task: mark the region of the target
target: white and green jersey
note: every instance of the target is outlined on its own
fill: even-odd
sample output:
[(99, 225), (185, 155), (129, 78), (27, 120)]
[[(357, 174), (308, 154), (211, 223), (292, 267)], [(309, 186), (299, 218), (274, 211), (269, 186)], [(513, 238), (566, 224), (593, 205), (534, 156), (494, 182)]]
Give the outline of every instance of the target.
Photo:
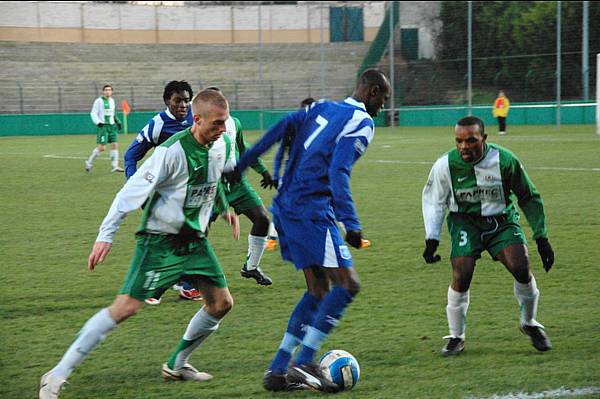
[(493, 144), (485, 144), (483, 159), (475, 163), (468, 163), (463, 161), (458, 150), (454, 149), (438, 159), (433, 166), (422, 195), (422, 208), (426, 235), (426, 239), (440, 239), (441, 228), (446, 210), (473, 216), (504, 216), (518, 220), (518, 212), (513, 202), (513, 195), (517, 198), (519, 206), (523, 211), (534, 232), (534, 238), (546, 237), (547, 231), (543, 205), (540, 195), (520, 162), (513, 153), (503, 147)]
[[(239, 159), (241, 153), (245, 151), (248, 146), (246, 142), (244, 137), (241, 123), (238, 118), (232, 117), (231, 116), (225, 121), (226, 129), (226, 133), (231, 141), (235, 143), (236, 161)], [(259, 158), (255, 164), (250, 165), (257, 173), (261, 174), (268, 170), (262, 161)]]
[(115, 102), (113, 98), (108, 98), (101, 96), (94, 101), (90, 114), (92, 120), (95, 125), (97, 125), (100, 123), (112, 125), (115, 124)]
[(114, 235), (127, 214), (139, 208), (150, 197), (144, 211), (139, 231), (157, 234), (193, 234), (201, 237), (205, 235), (212, 209), (216, 201), (218, 206), (224, 210), (228, 207), (220, 185), (222, 173), (232, 169), (235, 165), (233, 146), (228, 137), (224, 135), (208, 147), (198, 143), (191, 133), (189, 128), (174, 135), (155, 149), (152, 155), (126, 183), (116, 196), (101, 226), (97, 241), (112, 242)]

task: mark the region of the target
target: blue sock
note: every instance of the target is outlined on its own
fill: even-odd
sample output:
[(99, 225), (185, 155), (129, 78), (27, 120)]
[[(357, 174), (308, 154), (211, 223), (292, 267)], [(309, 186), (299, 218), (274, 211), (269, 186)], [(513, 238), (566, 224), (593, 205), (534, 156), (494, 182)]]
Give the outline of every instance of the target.
[(334, 287), (325, 297), (321, 302), (313, 320), (311, 324), (307, 330), (302, 343), (301, 349), (297, 355), (295, 364), (305, 364), (313, 362), (315, 354), (320, 348), (322, 343), (328, 336), (331, 331), (339, 322), (345, 309), (352, 300), (353, 296), (347, 289), (340, 287)]
[(285, 374), (294, 349), (301, 343), (305, 333), (304, 327), (309, 324), (318, 308), (319, 299), (306, 292), (294, 309), (290, 317), (287, 328), (279, 348), (271, 364), (270, 368), (274, 374)]

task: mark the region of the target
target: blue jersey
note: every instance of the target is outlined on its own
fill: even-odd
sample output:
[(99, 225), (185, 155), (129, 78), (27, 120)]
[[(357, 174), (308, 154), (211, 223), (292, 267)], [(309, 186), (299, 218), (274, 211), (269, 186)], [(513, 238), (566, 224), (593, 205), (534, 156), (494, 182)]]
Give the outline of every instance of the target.
[(168, 109), (154, 116), (140, 132), (128, 148), (124, 156), (125, 175), (128, 180), (137, 170), (137, 162), (143, 159), (147, 152), (152, 148), (161, 144), (173, 135), (192, 126), (193, 120), (190, 106), (187, 116), (182, 120), (178, 120), (172, 115)]
[(237, 164), (240, 172), (276, 143), (284, 139), (292, 129), (296, 132), (291, 141), (289, 149), (289, 158), (285, 166), (285, 171), (273, 202), (273, 212), (279, 212), (289, 218), (308, 220), (322, 219), (332, 216), (344, 224), (347, 231), (360, 229), (360, 223), (357, 216), (351, 194), (349, 181), (352, 167), (364, 152), (374, 135), (374, 126), (372, 118), (366, 111), (364, 104), (352, 98), (348, 98), (342, 102), (319, 101), (304, 109), (289, 114), (274, 126), (252, 147), (243, 154)]

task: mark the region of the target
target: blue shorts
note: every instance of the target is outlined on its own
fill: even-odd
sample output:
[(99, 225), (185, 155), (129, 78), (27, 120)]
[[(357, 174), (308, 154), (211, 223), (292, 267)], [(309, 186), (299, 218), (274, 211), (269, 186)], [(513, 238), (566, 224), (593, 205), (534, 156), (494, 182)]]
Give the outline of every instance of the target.
[(322, 266), (328, 268), (347, 268), (352, 267), (352, 257), (348, 247), (344, 242), (334, 218), (329, 217), (322, 220), (305, 220), (291, 219), (273, 213), (273, 222), (278, 233), (279, 246), (283, 260), (292, 262), (298, 270), (315, 266)]

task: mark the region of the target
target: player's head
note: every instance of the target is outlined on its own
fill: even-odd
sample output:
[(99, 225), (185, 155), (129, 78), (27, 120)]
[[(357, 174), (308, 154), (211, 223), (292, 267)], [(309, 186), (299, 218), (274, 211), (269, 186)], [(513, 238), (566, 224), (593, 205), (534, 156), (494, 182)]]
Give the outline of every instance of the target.
[(378, 114), (386, 100), (388, 100), (391, 92), (391, 86), (386, 76), (381, 71), (374, 69), (366, 69), (361, 75), (358, 81), (354, 96), (358, 100), (364, 103), (368, 114), (374, 117)]
[(302, 108), (303, 108), (310, 105), (314, 102), (315, 102), (314, 98), (310, 97), (308, 97), (301, 101), (300, 106)]
[(195, 128), (204, 144), (208, 144), (217, 140), (225, 131), (225, 122), (229, 117), (229, 105), (227, 100), (220, 91), (205, 89), (197, 94), (192, 101), (192, 110)]
[(113, 88), (111, 84), (105, 84), (102, 89), (103, 97), (108, 98), (112, 97), (113, 92)]
[(190, 100), (193, 96), (193, 92), (188, 82), (181, 80), (183, 81), (171, 81), (165, 86), (163, 94), (163, 99), (168, 108), (170, 113), (178, 120), (181, 120), (185, 118), (188, 112)]
[(484, 147), (487, 136), (485, 133), (485, 128), (482, 120), (473, 116), (468, 116), (459, 120), (455, 126), (455, 143), (458, 150), (463, 161), (470, 163), (480, 160), (483, 155)]
[(498, 94), (498, 97), (505, 97), (505, 92), (502, 90), (500, 90)]

